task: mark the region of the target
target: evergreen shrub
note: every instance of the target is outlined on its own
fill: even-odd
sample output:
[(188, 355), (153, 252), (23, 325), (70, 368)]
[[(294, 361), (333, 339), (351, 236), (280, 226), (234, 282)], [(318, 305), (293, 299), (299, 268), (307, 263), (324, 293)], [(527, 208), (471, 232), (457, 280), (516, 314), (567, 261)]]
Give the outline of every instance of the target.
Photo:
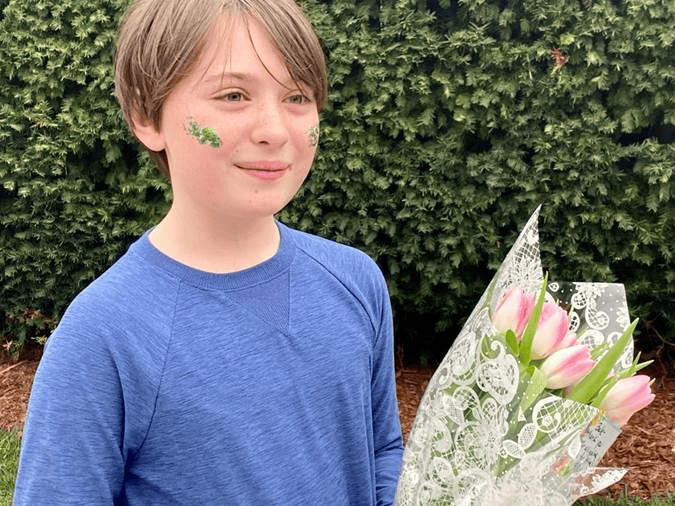
[(0, 314), (5, 314), (4, 326), (12, 351), (31, 338), (21, 328), (25, 323), (16, 315), (37, 314), (58, 318), (73, 297), (117, 258), (134, 238), (145, 230), (167, 206), (167, 186), (128, 134), (113, 95), (112, 60), (115, 29), (125, 5), (124, 0), (31, 0), (6, 0), (0, 25)]
[[(439, 360), (532, 211), (543, 202), (540, 224), (542, 259), (554, 280), (625, 282), (632, 314), (642, 319), (637, 347), (646, 350), (672, 349), (675, 342), (675, 265), (672, 252), (675, 235), (675, 148), (672, 142), (675, 125), (675, 2), (671, 0), (320, 0), (303, 0), (328, 53), (331, 95), (323, 116), (320, 149), (313, 172), (300, 195), (280, 216), (287, 224), (362, 248), (379, 262), (390, 285), (401, 357), (409, 361)], [(18, 314), (27, 307), (57, 319), (73, 295), (117, 258), (134, 238), (161, 216), (171, 196), (167, 186), (127, 133), (113, 96), (111, 61), (115, 27), (126, 2), (122, 0), (0, 0), (5, 5), (0, 30), (0, 312)]]

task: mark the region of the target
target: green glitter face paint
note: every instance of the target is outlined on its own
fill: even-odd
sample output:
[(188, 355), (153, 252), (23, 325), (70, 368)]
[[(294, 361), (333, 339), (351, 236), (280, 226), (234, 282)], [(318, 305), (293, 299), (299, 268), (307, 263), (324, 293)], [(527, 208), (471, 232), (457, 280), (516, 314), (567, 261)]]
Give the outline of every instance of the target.
[(314, 126), (309, 129), (308, 132), (310, 146), (315, 147), (318, 145), (320, 135), (320, 131), (318, 126)]
[(221, 145), (221, 140), (215, 130), (210, 127), (205, 127), (201, 128), (195, 120), (191, 120), (187, 129), (189, 134), (195, 137), (200, 144), (209, 144), (213, 148), (219, 148)]

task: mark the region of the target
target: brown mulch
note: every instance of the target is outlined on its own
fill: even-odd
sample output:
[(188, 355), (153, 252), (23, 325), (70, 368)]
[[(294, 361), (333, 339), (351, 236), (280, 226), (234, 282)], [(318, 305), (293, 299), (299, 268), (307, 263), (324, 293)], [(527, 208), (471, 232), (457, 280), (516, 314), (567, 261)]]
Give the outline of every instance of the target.
[[(600, 463), (601, 467), (622, 467), (631, 469), (622, 480), (600, 494), (617, 498), (621, 494), (647, 499), (653, 496), (664, 496), (668, 493), (675, 494), (675, 377), (659, 378), (652, 387), (657, 397), (648, 407), (635, 414), (624, 428), (622, 433)], [(24, 421), (28, 398), (38, 359), (31, 358), (16, 363), (0, 359), (0, 428), (7, 430), (14, 428), (21, 430)], [(434, 369), (430, 367), (407, 366), (397, 369), (397, 391), (403, 432), (405, 441), (412, 426), (418, 405)]]
[(21, 431), (25, 417), (28, 399), (34, 374), (37, 367), (38, 361), (34, 359), (29, 360), (24, 360), (14, 363), (10, 361), (6, 361), (0, 360), (0, 428), (5, 430), (16, 429)]

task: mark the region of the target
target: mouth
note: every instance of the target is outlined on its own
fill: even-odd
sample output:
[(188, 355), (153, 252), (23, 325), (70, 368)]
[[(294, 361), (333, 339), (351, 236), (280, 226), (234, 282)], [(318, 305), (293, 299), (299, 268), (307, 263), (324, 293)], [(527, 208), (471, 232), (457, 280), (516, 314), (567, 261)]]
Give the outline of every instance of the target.
[(245, 172), (245, 173), (258, 179), (268, 181), (275, 180), (282, 177), (291, 166), (287, 163), (271, 161), (253, 161), (255, 162), (236, 163), (235, 166)]
[(256, 161), (252, 162), (246, 162), (234, 164), (239, 168), (244, 170), (260, 172), (281, 172), (289, 168), (289, 164), (283, 162), (269, 161)]

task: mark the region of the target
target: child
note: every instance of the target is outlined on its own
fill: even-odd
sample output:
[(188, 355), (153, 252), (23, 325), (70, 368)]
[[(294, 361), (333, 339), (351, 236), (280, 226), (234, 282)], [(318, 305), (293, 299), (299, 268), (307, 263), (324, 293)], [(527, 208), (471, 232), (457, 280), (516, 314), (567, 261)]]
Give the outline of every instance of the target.
[(274, 217), (294, 196), (311, 168), (318, 140), (318, 114), (326, 97), (325, 64), (317, 37), (293, 0), (136, 0), (121, 25), (116, 56), (116, 91), (129, 127), (171, 180), (174, 199), (165, 218), (130, 247), (122, 258), (74, 300), (47, 345), (31, 394), (14, 500), (15, 505), (67, 504), (98, 505), (360, 505), (392, 504), (403, 450), (395, 394), (391, 313), (385, 283), (373, 261), (354, 249), (285, 227)]

